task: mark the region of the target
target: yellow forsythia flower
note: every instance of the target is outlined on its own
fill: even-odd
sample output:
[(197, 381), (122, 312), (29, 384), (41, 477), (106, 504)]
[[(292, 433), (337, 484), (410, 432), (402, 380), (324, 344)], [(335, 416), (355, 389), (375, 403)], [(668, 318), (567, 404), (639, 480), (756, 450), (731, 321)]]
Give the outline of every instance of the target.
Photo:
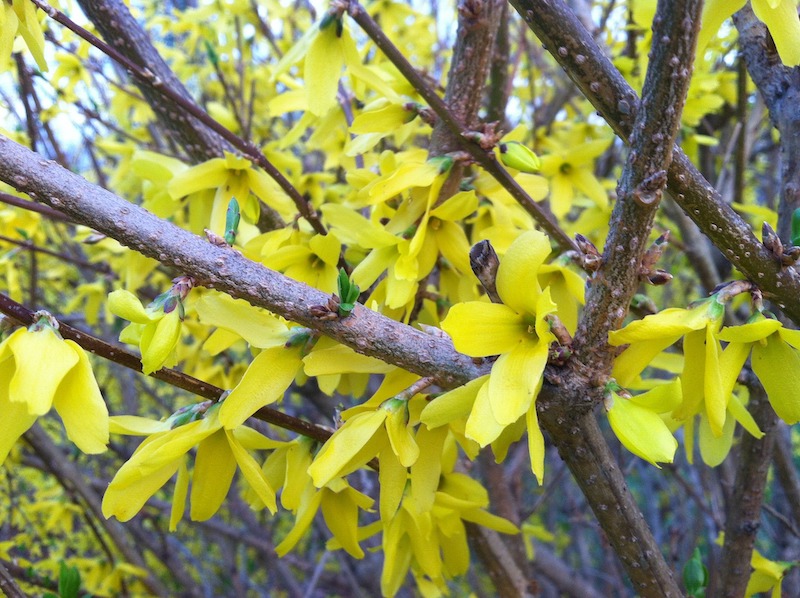
[(284, 444), (268, 438), (243, 425), (234, 430), (224, 430), (219, 418), (219, 404), (208, 401), (180, 410), (162, 423), (135, 416), (112, 417), (112, 431), (116, 433), (148, 436), (113, 478), (103, 498), (102, 509), (105, 517), (115, 516), (121, 521), (127, 521), (137, 514), (151, 496), (157, 492), (177, 471), (178, 475), (170, 525), (173, 529), (182, 516), (188, 485), (188, 473), (184, 466), (187, 452), (197, 447), (192, 476), (191, 503), (191, 519), (206, 520), (215, 514), (227, 495), (237, 466), (247, 483), (272, 513), (276, 510), (276, 495), (256, 461), (247, 450), (274, 449)]
[[(534, 403), (540, 388), (543, 371), (547, 361), (550, 343), (555, 340), (545, 316), (556, 311), (557, 307), (552, 301), (549, 288), (542, 290), (538, 279), (539, 269), (551, 250), (547, 237), (539, 231), (530, 231), (519, 236), (509, 247), (498, 268), (497, 289), (503, 304), (474, 301), (453, 305), (441, 326), (452, 338), (456, 349), (472, 357), (499, 355), (487, 382), (475, 390), (474, 400), (466, 426), (466, 436), (484, 446), (497, 440), (506, 428), (513, 425), (525, 414), (529, 435), (532, 469), (539, 479), (543, 478), (544, 441), (539, 429)], [(443, 395), (428, 407), (434, 409), (433, 405), (448, 395)]]
[(681, 399), (680, 385), (677, 379), (670, 383), (660, 385), (640, 395), (632, 397), (624, 397), (612, 391), (606, 405), (610, 425), (616, 436), (629, 451), (656, 466), (658, 462), (672, 463), (678, 443), (659, 414), (669, 412), (677, 407)]
[[(796, 42), (800, 35), (800, 22), (797, 11), (797, 0), (752, 0), (752, 7), (756, 16), (765, 23), (775, 43), (776, 48), (783, 63), (788, 66), (795, 66), (800, 65), (800, 45)], [(718, 31), (723, 21), (742, 8), (747, 0), (708, 0), (704, 5), (702, 17), (702, 27), (698, 41), (698, 51), (702, 51), (710, 40)]]
[(106, 448), (109, 433), (108, 412), (86, 355), (82, 348), (70, 340), (63, 340), (57, 331), (57, 322), (46, 312), (39, 312), (35, 323), (28, 329), (19, 329), (0, 344), (0, 457), (0, 465), (4, 462), (9, 452), (21, 435), (31, 427), (38, 417), (45, 414), (54, 406), (61, 417), (69, 438), (83, 452), (93, 454), (103, 452)]

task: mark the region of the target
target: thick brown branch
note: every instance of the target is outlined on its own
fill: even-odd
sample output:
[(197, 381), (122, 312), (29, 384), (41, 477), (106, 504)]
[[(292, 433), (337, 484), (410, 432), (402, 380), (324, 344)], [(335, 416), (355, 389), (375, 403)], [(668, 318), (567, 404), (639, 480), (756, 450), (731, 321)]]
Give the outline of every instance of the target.
[[(800, 292), (800, 274), (793, 269), (783, 269), (756, 238), (748, 224), (730, 208), (711, 185), (706, 181), (680, 149), (675, 147), (672, 164), (668, 173), (668, 188), (679, 205), (722, 252), (739, 270), (780, 303), (785, 305), (785, 313), (796, 322), (800, 322), (800, 302), (795, 301)], [(623, 140), (627, 140), (631, 132), (638, 104), (637, 95), (568, 8), (559, 0), (511, 0), (512, 4), (584, 94)]]
[(760, 440), (746, 433), (742, 437), (737, 470), (733, 491), (726, 513), (725, 538), (720, 564), (715, 577), (716, 590), (713, 595), (728, 598), (736, 598), (743, 595), (750, 578), (752, 552), (760, 525), (760, 515), (772, 454), (777, 417), (760, 384), (752, 387), (749, 408), (760, 428), (766, 435)]
[(373, 356), (423, 376), (434, 376), (440, 385), (451, 388), (463, 384), (480, 375), (486, 368), (475, 364), (472, 359), (455, 351), (449, 339), (429, 335), (358, 305), (349, 317), (331, 320), (315, 317), (309, 307), (327, 304), (329, 295), (286, 277), (249, 260), (230, 248), (218, 247), (92, 184), (52, 162), (43, 161), (40, 156), (0, 135), (0, 179), (63, 212), (76, 221), (91, 227), (129, 247), (193, 277), (201, 284), (215, 288), (327, 335), (363, 354)]
[(592, 366), (596, 372), (610, 372), (615, 353), (607, 349), (608, 332), (619, 328), (627, 314), (628, 306), (639, 285), (639, 267), (649, 243), (649, 234), (664, 188), (691, 76), (702, 5), (702, 0), (679, 0), (672, 2), (660, 0), (653, 23), (652, 47), (640, 105), (634, 121), (630, 152), (617, 188), (618, 199), (613, 210), (601, 268), (593, 281), (574, 344), (577, 358)]

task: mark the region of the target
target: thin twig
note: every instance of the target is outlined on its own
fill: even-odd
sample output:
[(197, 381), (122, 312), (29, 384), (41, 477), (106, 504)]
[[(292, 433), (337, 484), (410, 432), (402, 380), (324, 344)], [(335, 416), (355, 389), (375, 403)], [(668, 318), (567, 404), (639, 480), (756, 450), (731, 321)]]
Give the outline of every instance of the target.
[[(141, 360), (136, 355), (59, 321), (59, 331), (63, 338), (72, 340), (86, 350), (98, 356), (138, 372), (142, 371)], [(293, 432), (324, 442), (331, 436), (331, 432), (324, 428), (268, 407), (263, 407), (256, 412), (253, 417)], [(202, 397), (216, 401), (222, 397), (224, 390), (186, 374), (170, 368), (163, 368), (149, 375), (154, 378)], [(34, 312), (15, 302), (5, 295), (0, 293), (0, 312), (25, 325), (30, 325), (34, 319)]]

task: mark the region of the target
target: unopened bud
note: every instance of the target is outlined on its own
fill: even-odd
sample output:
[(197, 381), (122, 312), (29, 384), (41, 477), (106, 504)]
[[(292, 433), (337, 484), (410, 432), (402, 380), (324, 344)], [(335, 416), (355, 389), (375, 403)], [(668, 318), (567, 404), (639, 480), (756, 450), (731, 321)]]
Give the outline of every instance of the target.
[(511, 141), (499, 144), (500, 158), (504, 165), (526, 173), (533, 173), (539, 170), (541, 163), (539, 158), (530, 148), (525, 145), (515, 141)]

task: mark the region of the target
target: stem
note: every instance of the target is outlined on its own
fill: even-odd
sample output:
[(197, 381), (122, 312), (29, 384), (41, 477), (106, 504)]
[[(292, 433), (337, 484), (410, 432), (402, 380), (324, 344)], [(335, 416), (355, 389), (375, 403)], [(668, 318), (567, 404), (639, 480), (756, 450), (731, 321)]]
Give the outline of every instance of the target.
[(743, 595), (750, 578), (752, 553), (760, 523), (760, 514), (772, 455), (777, 417), (760, 384), (752, 385), (749, 408), (759, 427), (766, 435), (760, 440), (746, 433), (742, 435), (737, 471), (731, 499), (726, 513), (725, 540), (717, 574), (715, 595), (727, 598), (735, 598)]
[[(141, 28), (123, 3), (118, 0), (84, 0), (81, 5), (101, 32), (106, 30), (105, 36), (128, 49), (134, 48), (144, 53), (133, 60), (97, 37), (42, 0), (31, 0), (49, 16), (101, 51), (123, 67), (134, 77), (149, 104), (169, 130), (175, 132), (182, 145), (195, 160), (202, 161), (221, 156), (226, 148), (219, 137), (240, 151), (266, 172), (294, 202), (302, 216), (307, 219), (317, 233), (326, 234), (326, 230), (311, 205), (255, 145), (231, 132), (215, 120), (192, 100), (188, 93), (160, 57)], [(285, 225), (282, 219), (273, 209), (262, 202), (261, 209), (271, 212), (268, 221)], [(189, 117), (193, 117), (217, 135), (212, 135), (202, 127), (195, 126)]]

